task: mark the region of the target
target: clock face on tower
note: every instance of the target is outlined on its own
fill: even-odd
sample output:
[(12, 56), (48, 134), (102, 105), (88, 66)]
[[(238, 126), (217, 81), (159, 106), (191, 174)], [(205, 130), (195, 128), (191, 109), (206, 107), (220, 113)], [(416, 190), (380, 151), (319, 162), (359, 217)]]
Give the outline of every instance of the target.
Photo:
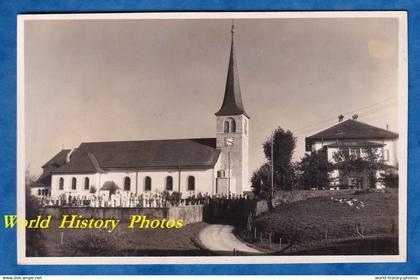
[(233, 146), (234, 144), (234, 139), (230, 137), (226, 137), (225, 140), (225, 145), (228, 146)]

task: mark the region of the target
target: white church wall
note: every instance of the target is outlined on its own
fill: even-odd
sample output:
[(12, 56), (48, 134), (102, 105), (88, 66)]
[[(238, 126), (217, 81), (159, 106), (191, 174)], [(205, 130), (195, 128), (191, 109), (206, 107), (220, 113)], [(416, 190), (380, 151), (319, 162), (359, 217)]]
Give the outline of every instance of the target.
[(130, 191), (134, 193), (136, 192), (136, 172), (128, 171), (127, 172), (121, 171), (114, 171), (110, 172), (102, 173), (100, 175), (100, 180), (99, 185), (97, 189), (100, 190), (104, 183), (108, 181), (112, 181), (120, 188), (116, 191), (124, 192), (124, 181), (126, 177), (130, 178)]
[[(173, 187), (172, 191), (177, 191), (182, 193), (183, 197), (188, 196), (189, 193), (194, 193), (198, 194), (200, 191), (202, 194), (207, 193), (211, 194), (213, 190), (213, 169), (208, 169), (204, 170), (180, 170), (160, 171), (139, 171), (138, 176), (138, 193), (146, 193), (145, 186), (145, 181), (146, 177), (151, 177), (151, 193), (162, 192), (166, 190), (166, 177), (171, 176), (173, 180)], [(195, 191), (188, 191), (187, 188), (187, 181), (189, 176), (193, 176), (195, 180)]]
[[(215, 173), (213, 169), (197, 169), (190, 170), (146, 171), (114, 171), (99, 174), (78, 174), (52, 175), (52, 196), (55, 197), (64, 193), (74, 195), (88, 195), (90, 190), (84, 190), (84, 181), (87, 176), (90, 182), (90, 186), (95, 186), (96, 191), (99, 192), (101, 188), (106, 181), (112, 181), (120, 188), (119, 191), (124, 193), (124, 181), (126, 177), (130, 178), (130, 192), (135, 193), (159, 193), (166, 190), (166, 178), (171, 175), (173, 179), (173, 187), (172, 191), (180, 191), (184, 197), (191, 193), (199, 194), (199, 192), (204, 193), (214, 194), (214, 181)], [(195, 191), (188, 191), (188, 176), (194, 176), (195, 182)], [(151, 177), (151, 191), (145, 191), (145, 177)], [(64, 178), (64, 185), (62, 190), (59, 189), (59, 179)], [(72, 177), (76, 178), (76, 190), (72, 189)]]
[[(55, 175), (52, 175), (51, 186), (51, 196), (56, 197), (64, 193), (75, 195), (87, 195), (90, 193), (90, 189), (93, 185), (98, 191), (98, 178), (97, 174), (59, 174)], [(89, 178), (89, 189), (84, 189), (85, 178)], [(72, 189), (72, 179), (76, 177), (76, 189)], [(64, 179), (64, 184), (62, 189), (60, 189), (59, 182), (61, 177)]]

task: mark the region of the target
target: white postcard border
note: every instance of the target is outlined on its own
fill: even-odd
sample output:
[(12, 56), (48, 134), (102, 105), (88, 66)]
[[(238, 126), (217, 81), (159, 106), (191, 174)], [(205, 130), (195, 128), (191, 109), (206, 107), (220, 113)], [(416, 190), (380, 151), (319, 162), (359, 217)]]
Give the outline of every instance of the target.
[(139, 257), (25, 257), (25, 230), (17, 227), (17, 263), (21, 265), (37, 265), (41, 264), (84, 265), (98, 264), (119, 265), (127, 264), (132, 265), (161, 264), (268, 264), (317, 263), (373, 263), (406, 262), (407, 258), (407, 157), (408, 95), (407, 11), (373, 11), (335, 12), (199, 12), (193, 13), (189, 12), (145, 13), (97, 13), (75, 14), (54, 14), (18, 15), (17, 24), (17, 141), (17, 214), (23, 217), (25, 213), (25, 144), (24, 133), (25, 129), (24, 114), (25, 99), (24, 76), (24, 22), (31, 20), (110, 20), (133, 19), (238, 19), (255, 18), (264, 19), (287, 18), (396, 18), (399, 22), (399, 81), (398, 86), (399, 96), (400, 134), (399, 150), (399, 255), (331, 256), (223, 256), (183, 257), (184, 256)]

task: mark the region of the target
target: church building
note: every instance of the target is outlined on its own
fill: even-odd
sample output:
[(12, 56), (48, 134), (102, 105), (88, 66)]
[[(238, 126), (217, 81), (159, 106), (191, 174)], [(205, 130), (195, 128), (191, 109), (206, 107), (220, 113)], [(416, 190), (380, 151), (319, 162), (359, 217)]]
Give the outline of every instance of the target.
[(132, 141), (98, 142), (81, 143), (78, 148), (61, 150), (55, 156), (42, 166), (44, 172), (32, 186), (32, 194), (39, 196), (49, 195), (57, 197), (63, 194), (81, 196), (93, 194), (108, 193), (117, 191), (128, 194), (156, 193), (165, 191), (174, 192), (181, 192), (184, 196), (193, 193), (199, 193), (212, 195), (221, 194), (241, 194), (245, 191), (250, 191), (248, 168), (249, 115), (245, 111), (242, 100), (235, 51), (234, 29), (232, 25), (232, 33), (230, 54), (226, 84), (223, 102), (221, 108), (215, 113), (216, 119), (216, 131), (215, 138), (183, 139)]

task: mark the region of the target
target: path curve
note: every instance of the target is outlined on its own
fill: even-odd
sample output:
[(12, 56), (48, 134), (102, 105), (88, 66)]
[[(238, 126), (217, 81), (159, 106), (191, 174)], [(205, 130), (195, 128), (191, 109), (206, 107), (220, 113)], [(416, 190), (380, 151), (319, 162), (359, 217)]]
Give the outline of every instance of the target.
[(211, 224), (206, 227), (200, 231), (199, 235), (199, 239), (202, 244), (208, 249), (212, 251), (223, 252), (229, 252), (230, 254), (235, 250), (244, 253), (259, 254), (263, 254), (261, 251), (257, 250), (242, 242), (233, 234), (233, 226), (227, 225), (215, 224)]

